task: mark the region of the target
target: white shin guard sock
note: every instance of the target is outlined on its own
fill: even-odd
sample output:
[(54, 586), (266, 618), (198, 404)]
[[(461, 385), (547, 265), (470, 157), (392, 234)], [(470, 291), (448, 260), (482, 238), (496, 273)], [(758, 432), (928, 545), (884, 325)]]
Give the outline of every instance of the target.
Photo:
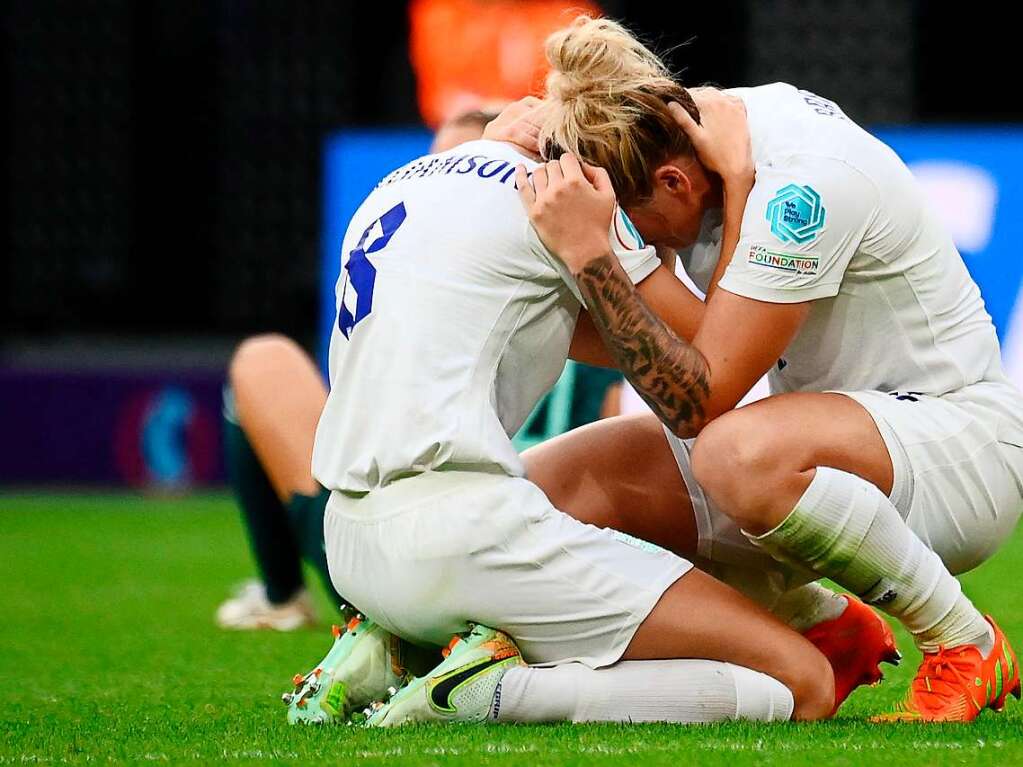
[(796, 631), (802, 633), (825, 621), (832, 620), (841, 616), (848, 604), (843, 596), (815, 582), (792, 590), (783, 594), (771, 611), (780, 620)]
[(888, 498), (872, 484), (853, 474), (827, 467), (818, 467), (814, 478), (790, 515), (775, 529), (763, 535), (749, 537), (782, 561), (794, 560), (831, 579), (901, 621), (913, 635), (920, 649), (933, 652), (940, 645), (952, 647), (968, 643), (983, 644), (990, 635), (987, 622), (961, 591), (960, 583), (950, 574), (938, 556), (911, 531)]
[(551, 667), (515, 667), (506, 672), (495, 694), (492, 718), (502, 722), (650, 722), (707, 723), (737, 719), (764, 721), (783, 721), (791, 718), (795, 702), (789, 689), (772, 677), (743, 667), (709, 660), (664, 660), (660, 661), (622, 661), (608, 668), (592, 669), (578, 662)]

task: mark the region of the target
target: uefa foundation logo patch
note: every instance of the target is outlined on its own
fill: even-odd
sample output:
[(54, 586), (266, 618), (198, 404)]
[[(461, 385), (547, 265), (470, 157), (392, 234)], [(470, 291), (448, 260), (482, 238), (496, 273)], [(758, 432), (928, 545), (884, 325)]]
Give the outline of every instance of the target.
[(826, 211), (818, 194), (808, 185), (789, 184), (778, 191), (776, 195), (768, 204), (765, 217), (770, 224), (772, 233), (784, 243), (802, 245), (813, 241), (824, 227)]
[(767, 267), (792, 274), (818, 274), (819, 260), (816, 256), (798, 255), (774, 251), (759, 245), (752, 245), (749, 251), (747, 262), (754, 265)]

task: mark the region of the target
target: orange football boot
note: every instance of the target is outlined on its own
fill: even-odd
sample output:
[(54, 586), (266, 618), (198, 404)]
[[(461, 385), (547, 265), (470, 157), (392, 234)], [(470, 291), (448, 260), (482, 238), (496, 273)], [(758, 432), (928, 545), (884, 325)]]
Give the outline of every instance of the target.
[(832, 666), (835, 682), (835, 704), (832, 715), (836, 712), (856, 687), (879, 683), (883, 676), (878, 664), (885, 662), (897, 665), (901, 659), (890, 627), (881, 616), (855, 596), (843, 594), (848, 604), (842, 614), (837, 618), (819, 623), (805, 632), (804, 636), (823, 653)]
[(936, 653), (926, 653), (906, 699), (893, 712), (872, 718), (876, 722), (971, 722), (986, 708), (1001, 711), (1010, 693), (1019, 699), (1021, 694), (1020, 673), (1016, 656), (1003, 633), (990, 616), (985, 616), (994, 631), (994, 648), (986, 660), (975, 645), (967, 645), (951, 648), (940, 648)]

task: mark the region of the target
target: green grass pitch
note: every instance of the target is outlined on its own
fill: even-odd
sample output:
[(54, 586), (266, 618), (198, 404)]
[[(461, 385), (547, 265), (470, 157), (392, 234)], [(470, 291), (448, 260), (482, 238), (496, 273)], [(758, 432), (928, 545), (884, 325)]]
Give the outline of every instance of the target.
[[(253, 572), (241, 526), (231, 502), (220, 496), (159, 500), (127, 496), (0, 496), (0, 686), (0, 765), (128, 762), (249, 763), (273, 760), (319, 764), (442, 765), (478, 762), (506, 765), (730, 765), (869, 765), (1023, 764), (1023, 706), (1012, 700), (1003, 715), (986, 712), (974, 726), (871, 726), (863, 718), (890, 705), (900, 696), (919, 657), (900, 633), (905, 662), (881, 687), (857, 692), (835, 721), (815, 725), (629, 726), (482, 726), (420, 727), (380, 732), (348, 727), (324, 729), (288, 728), (279, 698), (293, 673), (306, 670), (321, 657), (331, 642), (327, 629), (286, 634), (228, 634), (214, 628), (211, 614), (232, 585)], [(1023, 528), (996, 558), (963, 580), (982, 608), (996, 612), (1009, 636), (1023, 647)]]

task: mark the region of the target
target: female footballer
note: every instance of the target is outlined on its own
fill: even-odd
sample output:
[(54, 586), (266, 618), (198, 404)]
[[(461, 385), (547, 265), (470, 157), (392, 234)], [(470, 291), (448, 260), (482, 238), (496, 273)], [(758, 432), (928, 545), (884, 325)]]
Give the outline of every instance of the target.
[[(542, 446), (530, 459), (531, 478), (547, 488), (553, 503), (588, 521), (644, 531), (662, 526), (685, 533), (687, 509), (613, 506), (602, 488), (636, 480), (607, 458), (627, 444), (636, 464), (663, 468), (672, 455), (689, 493), (701, 554), (731, 563), (762, 553), (838, 583), (904, 623), (925, 656), (897, 719), (966, 721), (1020, 693), (1018, 664), (1003, 633), (966, 598), (953, 574), (971, 569), (993, 554), (1014, 528), (1023, 507), (1023, 398), (1003, 376), (996, 333), (977, 289), (942, 224), (929, 213), (908, 169), (889, 148), (850, 121), (835, 103), (785, 84), (739, 89), (706, 101), (702, 122), (691, 98), (656, 56), (616, 23), (582, 18), (548, 40), (549, 75), (546, 102), (518, 140), (553, 158), (530, 175), (519, 169), (519, 191), (540, 238), (573, 275), (595, 329), (588, 340), (576, 336), (576, 353), (587, 344), (594, 362), (608, 352), (670, 432), (666, 441), (652, 419), (603, 422)], [(606, 232), (617, 198), (646, 241), (678, 249), (687, 271), (708, 294), (707, 304), (636, 291), (610, 252)], [(743, 394), (768, 370), (773, 397), (733, 411)], [(673, 487), (678, 477), (643, 475), (649, 486)]]

